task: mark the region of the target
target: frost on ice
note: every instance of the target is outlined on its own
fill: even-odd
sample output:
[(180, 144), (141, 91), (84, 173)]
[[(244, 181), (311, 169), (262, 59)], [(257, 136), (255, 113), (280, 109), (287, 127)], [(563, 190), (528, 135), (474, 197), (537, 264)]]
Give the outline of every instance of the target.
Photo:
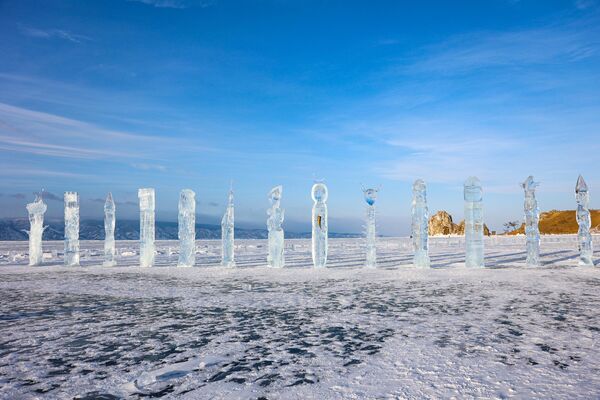
[(268, 220), (267, 218), (268, 238), (268, 257), (267, 262), (270, 267), (280, 268), (284, 266), (284, 232), (282, 226), (284, 219), (284, 210), (280, 207), (282, 192), (282, 186), (280, 185), (271, 189), (269, 193), (269, 199), (271, 203), (271, 207), (267, 210)]
[(324, 183), (315, 183), (312, 188), (311, 193), (314, 203), (312, 211), (312, 252), (313, 264), (315, 268), (323, 268), (326, 266), (328, 249), (328, 225), (327, 204), (328, 190)]
[(179, 206), (178, 223), (179, 255), (178, 266), (183, 267), (192, 267), (195, 263), (195, 207), (196, 209), (195, 193), (189, 189), (185, 189), (180, 192)]
[(64, 221), (65, 225), (64, 234), (64, 264), (67, 266), (75, 266), (79, 265), (79, 197), (77, 192), (64, 192)]
[(140, 214), (140, 267), (153, 267), (155, 256), (155, 192), (153, 188), (140, 188), (138, 191)]
[(222, 244), (222, 266), (229, 267), (235, 267), (234, 252), (234, 194), (231, 188), (228, 195), (228, 203), (225, 214), (224, 214), (221, 222)]
[(586, 183), (581, 175), (579, 175), (576, 186), (575, 193), (576, 191), (577, 210), (576, 215), (578, 226), (578, 239), (580, 255), (579, 265), (593, 266), (592, 254), (593, 250), (592, 245), (592, 237), (590, 233), (591, 219), (589, 209), (589, 197), (588, 188)]
[(413, 187), (412, 214), (412, 236), (414, 255), (413, 262), (414, 266), (421, 268), (430, 268), (430, 260), (428, 252), (428, 220), (429, 216), (428, 212), (426, 192), (426, 185), (424, 181), (419, 179), (414, 182)]
[(464, 184), (464, 193), (465, 231), (466, 259), (465, 263), (466, 267), (475, 268), (479, 268), (484, 267), (483, 212), (482, 197), (482, 187), (478, 177), (469, 177)]
[(104, 226), (105, 230), (104, 251), (104, 266), (112, 266), (116, 265), (115, 256), (115, 228), (116, 208), (111, 194), (109, 191), (104, 206)]
[(535, 190), (539, 183), (534, 181), (533, 176), (529, 176), (521, 185), (524, 190), (524, 203), (525, 223), (526, 245), (526, 265), (536, 266), (539, 265), (540, 242), (539, 221), (539, 210), (535, 194)]
[(41, 265), (43, 257), (42, 242), (42, 236), (45, 229), (43, 225), (44, 219), (44, 215), (47, 209), (47, 205), (43, 201), (40, 195), (37, 194), (33, 202), (26, 205), (29, 216), (30, 226), (30, 230), (25, 232), (29, 235), (29, 265), (34, 266)]
[(365, 231), (366, 247), (366, 268), (375, 268), (377, 263), (376, 244), (376, 227), (375, 208), (374, 204), (377, 197), (378, 189), (363, 189), (364, 197), (367, 204), (366, 211)]

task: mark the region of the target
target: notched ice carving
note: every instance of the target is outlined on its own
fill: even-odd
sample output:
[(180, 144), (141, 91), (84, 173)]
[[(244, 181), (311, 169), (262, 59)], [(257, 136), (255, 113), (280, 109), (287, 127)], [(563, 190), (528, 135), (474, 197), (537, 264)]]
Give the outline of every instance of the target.
[(231, 188), (228, 195), (228, 202), (226, 210), (221, 222), (222, 244), (222, 266), (227, 267), (235, 267), (234, 252), (234, 194)]
[(155, 192), (153, 188), (140, 188), (138, 191), (140, 214), (140, 267), (150, 267), (154, 266), (155, 254)]
[(464, 184), (464, 193), (465, 233), (466, 257), (465, 266), (471, 268), (480, 268), (484, 267), (484, 233), (482, 187), (478, 177), (469, 177)]
[(284, 267), (284, 231), (282, 227), (284, 219), (284, 211), (280, 206), (283, 187), (280, 185), (271, 189), (268, 195), (271, 206), (267, 211), (268, 219), (267, 218), (268, 238), (268, 255), (267, 262), (269, 267), (280, 268)]
[(315, 268), (322, 268), (326, 267), (328, 248), (328, 215), (327, 206), (328, 190), (325, 184), (321, 183), (315, 183), (312, 188), (311, 193), (314, 204), (312, 210), (312, 252), (313, 264)]
[(43, 226), (44, 219), (44, 215), (47, 209), (47, 205), (44, 203), (41, 195), (36, 195), (34, 201), (26, 205), (27, 210), (29, 215), (30, 229), (29, 231), (25, 231), (29, 236), (29, 265), (34, 266), (41, 265), (43, 260), (42, 239), (43, 232), (47, 228)]
[(80, 258), (79, 249), (79, 197), (77, 192), (64, 192), (64, 221), (65, 225), (64, 234), (64, 264), (67, 266), (78, 266)]
[(195, 210), (196, 206), (195, 193), (189, 189), (185, 189), (180, 192), (179, 204), (178, 225), (179, 251), (178, 267), (193, 267), (195, 263)]
[(532, 266), (536, 266), (540, 265), (539, 257), (540, 251), (539, 213), (538, 204), (535, 195), (535, 190), (540, 183), (535, 182), (533, 176), (529, 176), (521, 185), (524, 190), (524, 205), (525, 223), (526, 245), (526, 264)]
[(376, 214), (375, 203), (379, 189), (368, 188), (370, 189), (363, 189), (364, 198), (367, 205), (366, 208), (365, 233), (365, 239), (366, 261), (365, 266), (368, 268), (375, 268), (377, 264), (376, 237)]
[(592, 257), (593, 253), (592, 241), (592, 237), (590, 233), (591, 219), (589, 209), (589, 196), (588, 187), (582, 176), (579, 175), (575, 188), (577, 207), (576, 215), (578, 226), (578, 241), (580, 254), (579, 261), (579, 265), (586, 266), (593, 266), (593, 261)]
[(428, 222), (429, 216), (427, 204), (426, 185), (423, 180), (419, 179), (413, 183), (412, 216), (412, 237), (414, 254), (413, 263), (415, 267), (422, 268), (430, 268), (430, 259), (428, 253)]
[(115, 245), (115, 235), (116, 207), (111, 193), (109, 191), (104, 206), (104, 226), (105, 230), (104, 251), (104, 266), (115, 266), (116, 264), (115, 256), (116, 252)]

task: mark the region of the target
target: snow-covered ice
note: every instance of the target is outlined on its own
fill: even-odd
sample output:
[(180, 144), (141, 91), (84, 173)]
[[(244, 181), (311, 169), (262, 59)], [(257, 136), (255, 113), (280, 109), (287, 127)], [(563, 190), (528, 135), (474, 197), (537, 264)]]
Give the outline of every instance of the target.
[(600, 392), (598, 344), (600, 337), (600, 268), (578, 266), (578, 243), (576, 235), (541, 236), (540, 268), (526, 268), (525, 237), (485, 237), (485, 269), (465, 269), (464, 237), (429, 238), (431, 269), (412, 268), (412, 242), (410, 238), (378, 238), (378, 269), (365, 269), (364, 239), (330, 239), (327, 269), (312, 269), (311, 240), (286, 240), (286, 269), (266, 268), (267, 240), (236, 240), (237, 269), (220, 267), (221, 241), (196, 241), (196, 268), (178, 268), (177, 241), (156, 241), (156, 268), (139, 268), (137, 241), (116, 241), (118, 267), (103, 267), (103, 242), (81, 241), (81, 267), (64, 267), (62, 242), (45, 242), (44, 266), (27, 267), (28, 242), (0, 242), (0, 398), (135, 398), (164, 395), (181, 398), (242, 399), (473, 398), (596, 398)]

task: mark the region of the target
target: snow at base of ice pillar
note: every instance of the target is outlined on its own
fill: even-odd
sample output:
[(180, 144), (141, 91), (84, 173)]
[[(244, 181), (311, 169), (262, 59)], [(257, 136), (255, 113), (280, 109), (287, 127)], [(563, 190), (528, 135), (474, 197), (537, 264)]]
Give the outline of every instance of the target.
[(269, 267), (278, 268), (284, 267), (284, 231), (282, 227), (282, 224), (284, 220), (284, 210), (280, 207), (282, 192), (282, 185), (272, 188), (268, 195), (272, 206), (267, 210), (268, 220), (267, 218), (268, 238), (268, 255), (267, 262)]
[(375, 208), (374, 204), (377, 197), (378, 189), (363, 189), (364, 197), (367, 204), (366, 210), (365, 233), (365, 239), (366, 261), (365, 266), (368, 268), (375, 268), (377, 263), (376, 244), (376, 227)]
[(465, 181), (464, 186), (465, 216), (465, 223), (466, 267), (475, 268), (479, 268), (484, 267), (483, 213), (482, 192), (482, 187), (478, 177), (470, 177)]
[(525, 223), (526, 245), (526, 265), (536, 266), (540, 264), (539, 258), (540, 250), (539, 214), (539, 210), (535, 194), (535, 190), (539, 183), (534, 181), (533, 176), (529, 176), (521, 185), (524, 190), (524, 205)]
[(104, 226), (105, 230), (104, 251), (104, 266), (112, 266), (116, 265), (115, 256), (116, 252), (115, 247), (115, 239), (114, 234), (115, 230), (116, 208), (111, 193), (108, 193), (104, 207)]
[(412, 216), (412, 235), (414, 255), (413, 261), (414, 267), (425, 268), (430, 268), (430, 259), (428, 253), (428, 220), (429, 216), (428, 212), (426, 192), (426, 185), (424, 181), (418, 178), (413, 185)]
[(580, 254), (579, 261), (579, 265), (586, 266), (593, 266), (593, 262), (592, 255), (593, 251), (592, 242), (592, 237), (590, 233), (591, 219), (589, 209), (589, 194), (587, 185), (581, 174), (578, 178), (575, 191), (576, 193), (577, 208), (576, 215), (578, 226), (578, 241)]
[(43, 259), (42, 240), (43, 231), (45, 229), (43, 225), (44, 217), (47, 207), (40, 196), (36, 195), (34, 202), (25, 205), (29, 215), (30, 226), (30, 230), (27, 232), (29, 236), (29, 265), (34, 266), (41, 265)]
[(192, 267), (195, 263), (195, 210), (196, 206), (195, 193), (189, 189), (185, 189), (180, 192), (179, 206), (178, 225), (179, 251), (178, 267)]
[(138, 190), (139, 205), (140, 209), (140, 267), (152, 267), (154, 263), (155, 255), (155, 192), (153, 188), (142, 188)]
[(234, 197), (233, 190), (230, 190), (228, 197), (228, 203), (226, 211), (221, 222), (222, 244), (222, 266), (229, 267), (235, 267), (234, 252)]
[(313, 264), (315, 268), (322, 268), (326, 267), (328, 248), (328, 224), (327, 205), (326, 203), (328, 195), (327, 187), (322, 183), (317, 183), (313, 185), (311, 193), (314, 204), (312, 210), (312, 252)]
[(64, 221), (65, 225), (64, 236), (64, 264), (67, 266), (78, 266), (79, 264), (79, 197), (77, 192), (64, 192)]

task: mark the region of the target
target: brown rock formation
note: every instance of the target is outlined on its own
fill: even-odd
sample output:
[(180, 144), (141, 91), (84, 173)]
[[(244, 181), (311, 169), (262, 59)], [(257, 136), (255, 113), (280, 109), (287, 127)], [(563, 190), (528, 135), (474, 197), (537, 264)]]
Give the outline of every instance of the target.
[[(454, 223), (450, 214), (445, 211), (439, 211), (431, 216), (428, 224), (430, 236), (443, 235), (464, 235), (464, 231), (465, 225), (464, 220), (457, 224)], [(489, 236), (490, 232), (487, 226), (484, 223), (484, 234)]]
[[(576, 219), (576, 214), (575, 210), (553, 210), (540, 213), (539, 228), (541, 234), (575, 234), (578, 230), (578, 225)], [(591, 231), (595, 233), (600, 231), (600, 210), (590, 210), (591, 220)], [(523, 223), (519, 228), (508, 233), (509, 235), (524, 234), (525, 227)]]

